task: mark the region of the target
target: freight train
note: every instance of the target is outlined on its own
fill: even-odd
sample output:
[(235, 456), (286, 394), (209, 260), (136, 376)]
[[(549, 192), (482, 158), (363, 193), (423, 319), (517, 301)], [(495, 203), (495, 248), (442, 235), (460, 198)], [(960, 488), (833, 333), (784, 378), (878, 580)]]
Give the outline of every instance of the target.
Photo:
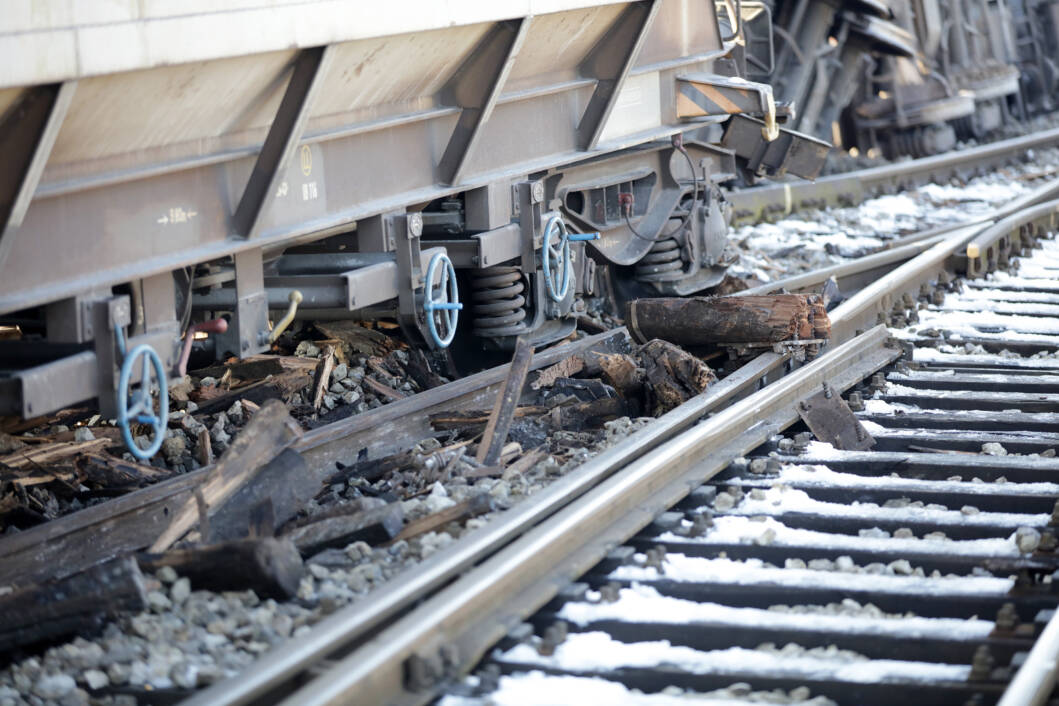
[(832, 3), (826, 0), (777, 0), (767, 5), (772, 16), (772, 53), (764, 55), (765, 37), (761, 32), (759, 59), (749, 65), (751, 79), (771, 82), (777, 99), (799, 106), (791, 127), (862, 152), (876, 150), (891, 158), (903, 155), (926, 156), (951, 150), (959, 140), (983, 139), (1035, 115), (1053, 111), (1059, 74), (1059, 4), (1051, 0), (863, 0)]
[(0, 413), (32, 418), (91, 398), (126, 430), (136, 423), (154, 427), (155, 446), (131, 452), (148, 457), (164, 435), (166, 378), (182, 373), (193, 346), (221, 358), (265, 352), (295, 319), (391, 319), (414, 344), (441, 349), (453, 344), (504, 351), (520, 336), (539, 346), (570, 335), (589, 302), (632, 296), (685, 295), (706, 291), (724, 277), (728, 185), (768, 177), (816, 177), (832, 142), (895, 153), (943, 151), (961, 134), (985, 135), (1012, 115), (1050, 108), (1055, 36), (1052, 2), (927, 1), (497, 0), (488, 3), (394, 0), (383, 7), (336, 0), (190, 0), (181, 4), (41, 1), (4, 8), (0, 38)]

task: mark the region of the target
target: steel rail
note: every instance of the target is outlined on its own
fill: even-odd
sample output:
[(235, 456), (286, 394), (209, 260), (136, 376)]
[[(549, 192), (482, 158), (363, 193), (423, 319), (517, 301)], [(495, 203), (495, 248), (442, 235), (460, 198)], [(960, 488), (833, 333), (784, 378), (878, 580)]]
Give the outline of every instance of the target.
[(1052, 221), (1059, 210), (1059, 200), (1053, 200), (1027, 208), (1000, 220), (984, 229), (973, 226), (955, 233), (949, 238), (937, 244), (921, 255), (907, 262), (860, 291), (831, 311), (832, 340), (847, 340), (858, 330), (874, 325), (878, 317), (886, 314), (905, 292), (916, 295), (921, 284), (936, 281), (939, 272), (950, 267), (952, 259), (971, 239), (978, 243), (994, 243), (1005, 238), (1017, 239), (1020, 229), (1025, 225), (1043, 220)]
[(1059, 670), (1059, 610), (1049, 621), (1027, 656), (1025, 661), (1006, 688), (996, 706), (1041, 706), (1046, 703), (1054, 688)]
[(789, 214), (801, 208), (860, 201), (873, 191), (886, 187), (899, 187), (928, 178), (932, 180), (943, 174), (955, 172), (963, 168), (979, 169), (984, 165), (1005, 161), (1027, 150), (1059, 144), (1059, 127), (1030, 135), (915, 160), (898, 162), (868, 169), (822, 177), (813, 182), (805, 181), (777, 183), (733, 191), (726, 196), (732, 205), (735, 222), (744, 222), (773, 213)]
[(909, 261), (938, 244), (970, 228), (977, 228), (975, 235), (981, 233), (1000, 220), (1017, 214), (1030, 207), (1059, 197), (1059, 180), (1053, 180), (999, 208), (989, 215), (966, 222), (937, 226), (896, 240), (886, 249), (855, 259), (780, 279), (738, 292), (733, 296), (764, 295), (782, 290), (791, 291), (805, 291), (822, 285), (832, 276), (838, 281), (840, 289), (845, 289), (844, 281), (856, 280), (877, 271)]
[(444, 665), (444, 674), (433, 673), (437, 678), (450, 677), (470, 669), (491, 645), (553, 597), (561, 587), (594, 565), (612, 548), (632, 535), (728, 464), (798, 419), (795, 404), (818, 390), (823, 382), (843, 391), (900, 356), (900, 351), (890, 348), (887, 328), (879, 326), (694, 426), (602, 482), (584, 496), (479, 565), (344, 658), (282, 702), (284, 706), (359, 703), (423, 703), (433, 697), (436, 684), (415, 691), (407, 688), (406, 669), (417, 673), (416, 664)]
[(659, 418), (655, 423), (638, 431), (511, 509), (500, 519), (463, 536), (447, 548), (393, 578), (385, 585), (364, 596), (360, 601), (337, 612), (315, 626), (309, 634), (289, 641), (268, 653), (244, 673), (217, 683), (191, 697), (185, 704), (199, 706), (231, 705), (258, 702), (277, 692), (282, 693), (287, 685), (319, 662), (363, 642), (368, 634), (525, 532), (580, 497), (619, 470), (696, 423), (703, 416), (765, 384), (769, 376), (782, 374), (784, 364), (790, 360), (790, 354), (769, 352), (761, 355), (711, 387), (705, 392)]
[(784, 278), (733, 293), (733, 296), (765, 295), (784, 290), (792, 292), (809, 290), (820, 286), (833, 276), (838, 282), (840, 289), (844, 289), (843, 283), (860, 275), (889, 266), (896, 266), (914, 258), (951, 235), (951, 230), (945, 233), (897, 247), (884, 250), (837, 264)]

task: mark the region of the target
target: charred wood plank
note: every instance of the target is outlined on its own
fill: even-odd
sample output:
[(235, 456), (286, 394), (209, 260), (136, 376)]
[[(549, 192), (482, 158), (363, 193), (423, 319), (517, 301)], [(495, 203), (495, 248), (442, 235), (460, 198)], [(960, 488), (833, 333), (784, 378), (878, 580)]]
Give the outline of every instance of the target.
[[(265, 465), (300, 437), (300, 430), (281, 403), (272, 401), (262, 407), (236, 438), (222, 456), (218, 464), (211, 469), (201, 486), (201, 491), (206, 503), (211, 510), (217, 507), (257, 474)], [(169, 525), (151, 546), (151, 553), (160, 553), (168, 548), (194, 526), (199, 516), (198, 508), (194, 500), (190, 499), (174, 516)]]
[(335, 365), (334, 347), (328, 345), (325, 349), (315, 370), (315, 375), (313, 385), (313, 390), (312, 405), (318, 411), (323, 401), (323, 398), (330, 384), (331, 373)]
[(445, 380), (433, 370), (425, 353), (419, 347), (408, 350), (409, 356), (408, 362), (405, 367), (406, 372), (418, 386), (422, 390), (430, 389), (445, 384)]
[(0, 596), (0, 652), (74, 634), (84, 634), (103, 627), (107, 619), (123, 612), (138, 612), (146, 607), (146, 590), (142, 575), (133, 558), (127, 557), (95, 566), (81, 572), (56, 581), (29, 586)]
[(201, 466), (209, 466), (213, 461), (212, 443), (209, 429), (204, 426), (197, 431), (196, 460)]
[(384, 356), (398, 347), (397, 342), (385, 334), (378, 331), (360, 326), (351, 321), (339, 320), (335, 321), (317, 321), (312, 325), (328, 338), (340, 341), (347, 353), (356, 353), (372, 356)]
[[(440, 431), (453, 430), (470, 430), (474, 431), (488, 423), (492, 413), (478, 410), (464, 412), (443, 413), (430, 415), (430, 422), (432, 427)], [(518, 418), (548, 413), (549, 407), (535, 405), (519, 406), (513, 410), (512, 417)]]
[(322, 486), (320, 478), (310, 472), (302, 456), (290, 449), (285, 449), (258, 472), (251, 482), (243, 484), (224, 502), (209, 512), (209, 533), (202, 539), (209, 543), (238, 539), (262, 533), (266, 528), (255, 522), (255, 515), (266, 502), (271, 510), (271, 524), (261, 536), (272, 536), (280, 526), (295, 516), (300, 509), (319, 492)]
[(105, 488), (116, 487), (138, 487), (170, 477), (174, 473), (152, 466), (124, 460), (114, 456), (95, 453), (86, 453), (74, 459), (74, 466), (83, 477), (85, 483), (98, 485)]
[(35, 468), (74, 457), (78, 454), (99, 451), (112, 443), (109, 439), (102, 438), (79, 442), (60, 442), (43, 446), (21, 448), (10, 453), (0, 456), (0, 467), (5, 466), (18, 469), (29, 467)]
[(551, 366), (540, 371), (530, 387), (535, 390), (550, 386), (559, 378), (571, 377), (585, 369), (585, 361), (584, 356), (572, 356), (562, 360)]
[(252, 590), (260, 596), (286, 600), (296, 595), (299, 583), (304, 573), (303, 560), (294, 544), (289, 539), (265, 538), (248, 538), (171, 550), (161, 554), (141, 554), (137, 559), (142, 569), (153, 572), (163, 567), (171, 567), (179, 574), (188, 578), (194, 588), (218, 591), (232, 591)]
[(312, 372), (298, 370), (272, 376), (260, 381), (199, 401), (196, 414), (205, 415), (226, 410), (236, 401), (244, 399), (263, 406), (268, 400), (288, 400), (296, 393), (311, 385), (313, 378)]
[(259, 355), (248, 357), (234, 363), (222, 365), (217, 365), (194, 371), (193, 376), (199, 378), (208, 377), (221, 378), (227, 374), (239, 380), (260, 380), (272, 375), (278, 375), (290, 372), (299, 372), (311, 374), (315, 369), (317, 361), (311, 358), (293, 356)]
[(333, 514), (322, 518), (314, 518), (285, 532), (283, 537), (290, 540), (305, 557), (331, 547), (343, 547), (355, 541), (364, 541), (370, 544), (378, 544), (390, 540), (400, 532), (404, 524), (404, 514), (400, 503), (390, 503), (374, 498), (362, 498), (359, 502), (338, 508), (345, 514)]
[(393, 538), (394, 542), (413, 538), (439, 529), (452, 522), (470, 518), (489, 512), (493, 509), (491, 496), (487, 493), (480, 493), (475, 496), (444, 509), (421, 518), (410, 523), (406, 526)]
[(391, 400), (399, 400), (408, 396), (407, 394), (391, 387), (382, 382), (370, 377), (365, 377), (362, 382), (374, 392)]
[(533, 346), (528, 343), (526, 339), (518, 337), (511, 364), (502, 388), (497, 396), (496, 401), (479, 445), (476, 457), (479, 462), (489, 466), (495, 466), (500, 459), (501, 451), (506, 441), (515, 410), (522, 393), (533, 357)]

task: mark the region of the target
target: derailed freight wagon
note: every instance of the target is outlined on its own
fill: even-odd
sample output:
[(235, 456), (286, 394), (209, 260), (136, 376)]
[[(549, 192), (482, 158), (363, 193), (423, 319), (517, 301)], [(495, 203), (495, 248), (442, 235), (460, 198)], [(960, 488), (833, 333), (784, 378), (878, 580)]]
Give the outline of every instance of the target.
[(129, 410), (128, 391), (144, 374), (163, 378), (179, 367), (191, 325), (211, 321), (209, 344), (218, 356), (260, 353), (292, 317), (390, 317), (424, 346), (447, 346), (455, 334), (503, 350), (520, 334), (540, 344), (569, 334), (586, 295), (629, 285), (664, 294), (689, 294), (716, 283), (722, 274), (727, 213), (720, 185), (740, 171), (815, 176), (828, 146), (780, 128), (790, 108), (774, 103), (769, 86), (744, 80), (747, 65), (772, 61), (769, 15), (762, 3), (695, 0), (498, 0), (491, 2), (284, 0), (76, 3), (46, 0), (7, 5), (0, 21), (0, 325), (18, 326), (15, 339), (0, 341), (0, 413), (34, 417), (92, 397), (109, 416), (160, 423), (147, 400)]

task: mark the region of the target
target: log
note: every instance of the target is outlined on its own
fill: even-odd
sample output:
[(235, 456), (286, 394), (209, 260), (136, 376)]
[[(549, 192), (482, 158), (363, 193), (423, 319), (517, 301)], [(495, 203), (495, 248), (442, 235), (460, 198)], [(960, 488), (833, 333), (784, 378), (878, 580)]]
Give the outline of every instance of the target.
[(0, 596), (0, 652), (74, 634), (85, 634), (103, 627), (107, 619), (123, 612), (138, 612), (146, 607), (146, 590), (142, 574), (132, 558), (126, 557), (95, 566), (57, 581), (33, 585)]
[[(210, 471), (200, 487), (206, 503), (212, 511), (252, 478), (270, 461), (300, 437), (300, 429), (290, 417), (284, 405), (277, 401), (270, 401), (253, 417)], [(190, 499), (174, 515), (170, 524), (151, 546), (151, 553), (163, 552), (184, 535), (199, 519), (199, 511), (195, 499)]]
[(399, 502), (389, 503), (377, 498), (362, 498), (359, 502), (337, 508), (345, 514), (333, 514), (322, 518), (314, 518), (285, 532), (283, 537), (293, 542), (305, 557), (331, 547), (344, 547), (356, 541), (364, 541), (370, 544), (377, 544), (390, 540), (400, 532), (404, 523), (403, 509)]
[(630, 356), (622, 354), (598, 354), (598, 363), (601, 369), (602, 379), (616, 390), (623, 397), (633, 397), (641, 391), (645, 377), (645, 372)]
[(712, 370), (702, 361), (670, 343), (655, 339), (643, 346), (638, 353), (646, 373), (646, 386), (650, 389), (648, 409), (656, 416), (663, 414), (704, 391), (717, 378)]
[(657, 298), (633, 300), (626, 305), (626, 318), (630, 332), (641, 343), (657, 338), (681, 345), (698, 346), (716, 344), (755, 343), (814, 338), (816, 332), (830, 331), (826, 311), (813, 309), (818, 295), (781, 294), (725, 297)]
[(301, 555), (290, 540), (266, 537), (241, 539), (194, 547), (170, 550), (162, 554), (141, 554), (137, 559), (141, 568), (152, 572), (164, 567), (171, 567), (179, 574), (188, 578), (194, 588), (218, 591), (237, 590), (252, 590), (260, 596), (286, 600), (296, 595), (299, 583), (304, 573), (304, 567)]

